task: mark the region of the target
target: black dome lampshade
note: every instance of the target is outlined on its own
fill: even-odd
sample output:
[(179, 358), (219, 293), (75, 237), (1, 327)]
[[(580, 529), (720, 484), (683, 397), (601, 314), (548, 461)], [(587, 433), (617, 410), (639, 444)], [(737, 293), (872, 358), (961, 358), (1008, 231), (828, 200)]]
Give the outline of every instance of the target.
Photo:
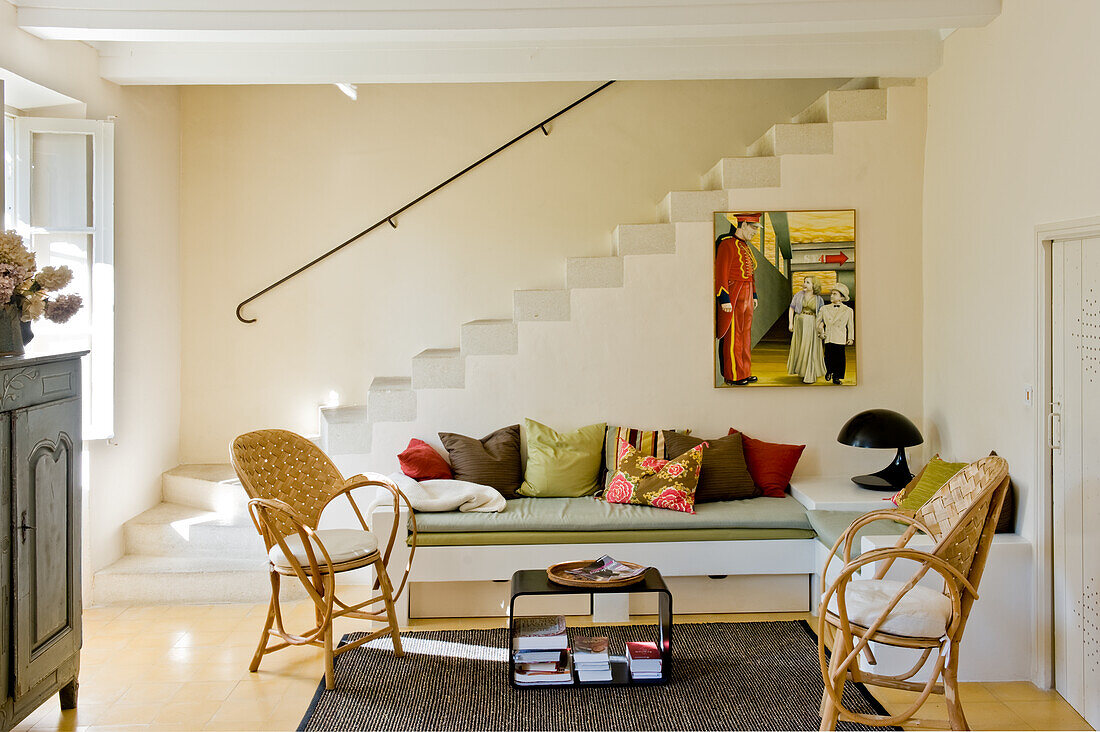
[(918, 428), (904, 415), (888, 409), (872, 409), (855, 414), (840, 430), (837, 439), (840, 443), (856, 447), (887, 449), (897, 449), (897, 454), (894, 461), (884, 469), (872, 474), (851, 477), (854, 483), (870, 490), (893, 491), (901, 490), (913, 478), (906, 461), (905, 448), (921, 444), (923, 438)]

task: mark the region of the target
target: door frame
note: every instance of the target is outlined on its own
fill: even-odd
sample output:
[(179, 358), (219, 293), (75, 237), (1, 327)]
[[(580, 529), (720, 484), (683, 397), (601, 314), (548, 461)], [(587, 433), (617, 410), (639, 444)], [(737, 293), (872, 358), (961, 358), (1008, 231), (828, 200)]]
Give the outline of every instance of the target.
[(1035, 229), (1036, 255), (1036, 326), (1037, 334), (1035, 399), (1042, 402), (1034, 411), (1036, 420), (1034, 430), (1037, 461), (1033, 484), (1037, 493), (1033, 522), (1036, 560), (1034, 606), (1035, 626), (1033, 672), (1034, 683), (1041, 688), (1048, 689), (1054, 686), (1054, 632), (1053, 471), (1052, 451), (1050, 447), (1049, 418), (1053, 394), (1052, 339), (1052, 245), (1054, 240), (1100, 238), (1100, 216), (1038, 225)]

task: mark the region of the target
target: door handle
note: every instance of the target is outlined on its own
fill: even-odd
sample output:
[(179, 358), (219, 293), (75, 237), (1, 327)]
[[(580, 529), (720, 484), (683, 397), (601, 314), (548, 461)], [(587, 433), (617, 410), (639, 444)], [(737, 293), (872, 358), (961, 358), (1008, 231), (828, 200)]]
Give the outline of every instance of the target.
[(27, 512), (23, 511), (21, 518), (21, 525), (18, 527), (21, 533), (21, 540), (24, 544), (26, 541), (26, 532), (36, 530), (35, 526), (27, 524)]
[(1059, 450), (1062, 448), (1061, 435), (1061, 423), (1060, 402), (1052, 402), (1050, 406), (1048, 440), (1048, 445), (1051, 450)]

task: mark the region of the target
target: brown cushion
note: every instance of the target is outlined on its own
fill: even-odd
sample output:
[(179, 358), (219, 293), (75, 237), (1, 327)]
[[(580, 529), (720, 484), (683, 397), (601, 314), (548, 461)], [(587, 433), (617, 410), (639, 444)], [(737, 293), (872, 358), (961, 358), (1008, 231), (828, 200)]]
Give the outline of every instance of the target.
[(705, 440), (671, 431), (663, 431), (667, 458), (675, 459), (703, 442), (709, 443), (709, 447), (703, 451), (701, 476), (695, 494), (695, 503), (745, 499), (761, 495), (748, 470), (742, 446), (742, 437), (740, 433), (709, 440)]
[(524, 480), (520, 455), (520, 426), (516, 424), (496, 431), (479, 440), (467, 436), (451, 433), (437, 433), (448, 454), (455, 479), (493, 487), (506, 498), (516, 498), (518, 489)]

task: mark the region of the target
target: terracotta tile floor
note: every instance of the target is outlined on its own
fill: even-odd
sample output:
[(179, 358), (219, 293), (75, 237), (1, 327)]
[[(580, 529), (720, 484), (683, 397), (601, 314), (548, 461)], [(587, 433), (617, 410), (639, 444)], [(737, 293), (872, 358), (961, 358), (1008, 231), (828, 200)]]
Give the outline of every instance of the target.
[[(246, 670), (264, 621), (265, 605), (209, 605), (205, 606), (116, 606), (88, 608), (84, 615), (84, 645), (78, 710), (60, 711), (56, 695), (17, 726), (17, 730), (181, 729), (294, 730), (300, 721), (323, 673), (319, 648), (289, 648), (266, 657), (258, 674)], [(987, 684), (964, 684), (963, 695), (967, 716), (974, 729), (1091, 729), (1060, 696), (1025, 683)], [(457, 629), (500, 626), (500, 619), (414, 621), (414, 629)], [(765, 615), (687, 616), (676, 618), (682, 622), (799, 619), (803, 614)], [(289, 622), (312, 619), (312, 605), (298, 602), (287, 615)], [(904, 692), (889, 692), (880, 697), (886, 707), (894, 712), (910, 697)], [(364, 628), (365, 621), (338, 622), (336, 635)], [(946, 711), (932, 703), (929, 715), (946, 719)], [(576, 617), (570, 624), (583, 625), (585, 620)]]

